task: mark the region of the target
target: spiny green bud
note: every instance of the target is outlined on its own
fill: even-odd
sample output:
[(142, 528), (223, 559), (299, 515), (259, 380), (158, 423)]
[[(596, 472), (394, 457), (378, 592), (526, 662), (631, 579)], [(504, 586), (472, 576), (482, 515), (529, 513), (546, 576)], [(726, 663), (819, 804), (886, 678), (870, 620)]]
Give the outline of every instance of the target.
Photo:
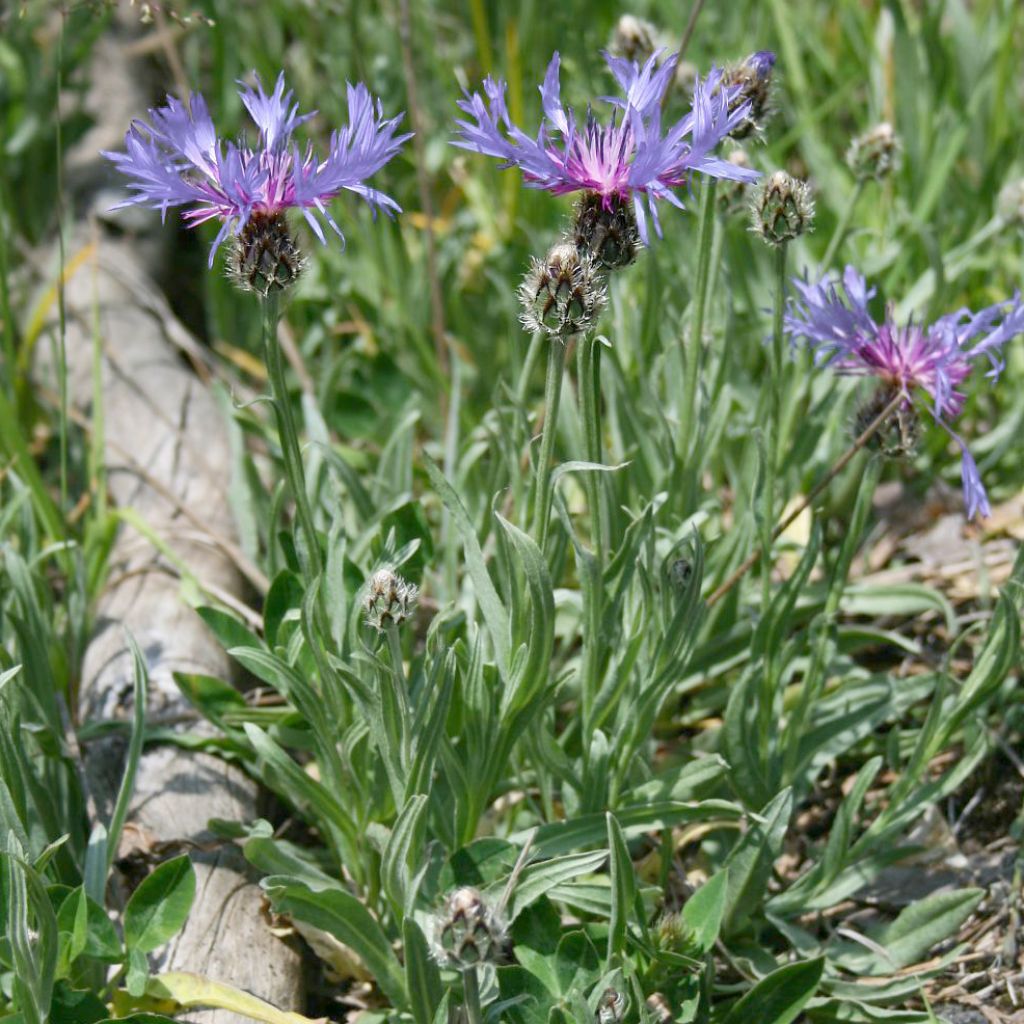
[(296, 244), (283, 213), (254, 213), (245, 224), (230, 248), (227, 265), (228, 276), (241, 288), (266, 297), (272, 292), (285, 290), (295, 283), (305, 267), (306, 259)]
[(888, 175), (898, 166), (901, 144), (891, 124), (887, 122), (882, 122), (852, 141), (846, 153), (846, 162), (857, 179), (862, 181), (872, 179), (880, 180)]
[(758, 184), (752, 192), (751, 211), (752, 229), (770, 246), (777, 247), (811, 230), (813, 226), (814, 204), (810, 186), (805, 182), (795, 178), (784, 171), (776, 171)]
[(695, 955), (698, 950), (695, 934), (693, 930), (686, 922), (680, 913), (675, 912), (665, 914), (658, 920), (654, 935), (657, 948), (669, 952), (685, 955)]
[(488, 903), (478, 889), (463, 887), (450, 892), (440, 914), (435, 918), (434, 947), (435, 956), (443, 965), (464, 970), (482, 963), (496, 963), (502, 959), (506, 940), (506, 927), (503, 919)]
[(572, 242), (563, 241), (552, 247), (544, 259), (534, 259), (519, 289), (519, 296), (523, 309), (520, 320), (529, 331), (542, 331), (553, 336), (565, 337), (586, 331), (596, 323), (605, 303), (605, 288), (593, 261), (587, 253), (579, 251)]
[(367, 624), (382, 633), (388, 624), (399, 626), (409, 618), (415, 608), (418, 598), (419, 592), (416, 586), (407, 582), (389, 568), (382, 568), (375, 573), (371, 579), (364, 603)]
[(597, 265), (607, 271), (621, 269), (635, 262), (641, 243), (633, 204), (613, 196), (603, 196), (595, 192), (589, 191), (583, 193), (576, 205), (572, 233), (574, 242), (579, 252), (588, 254)]
[[(908, 400), (899, 404), (883, 421), (881, 425), (866, 444), (889, 459), (912, 459), (917, 453), (921, 436), (921, 425), (919, 416), (912, 402)], [(877, 389), (871, 397), (858, 408), (854, 422), (854, 436), (859, 437), (885, 410), (895, 398), (898, 392), (890, 387), (884, 386)]]

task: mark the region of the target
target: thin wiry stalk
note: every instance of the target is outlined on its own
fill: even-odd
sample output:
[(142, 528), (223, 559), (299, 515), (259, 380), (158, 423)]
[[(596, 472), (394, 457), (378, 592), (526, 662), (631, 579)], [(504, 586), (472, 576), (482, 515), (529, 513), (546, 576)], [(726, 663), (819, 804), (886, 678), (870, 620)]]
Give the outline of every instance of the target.
[(841, 214), (821, 262), (822, 269), (827, 271), (831, 266), (833, 260), (846, 236), (853, 213), (865, 186), (864, 180), (858, 180)]
[[(694, 33), (697, 21), (704, 6), (705, 0), (694, 0), (677, 53), (677, 62), (681, 63), (687, 50)], [(667, 103), (671, 90), (666, 90), (661, 102), (663, 110)]]

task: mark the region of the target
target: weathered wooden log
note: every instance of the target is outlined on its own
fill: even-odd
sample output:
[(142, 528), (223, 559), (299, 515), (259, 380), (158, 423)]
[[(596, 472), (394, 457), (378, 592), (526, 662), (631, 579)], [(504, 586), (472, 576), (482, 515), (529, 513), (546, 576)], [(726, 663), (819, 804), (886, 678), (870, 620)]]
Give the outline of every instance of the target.
[[(173, 672), (199, 672), (227, 678), (231, 667), (218, 642), (182, 598), (179, 571), (182, 564), (201, 586), (222, 595), (238, 595), (242, 589), (227, 491), (230, 474), (229, 439), (222, 411), (181, 353), (183, 348), (200, 351), (147, 276), (162, 247), (150, 240), (119, 237), (95, 219), (77, 226), (68, 245), (65, 298), (69, 404), (86, 417), (91, 416), (94, 341), (101, 347), (104, 446), (109, 494), (117, 507), (131, 508), (146, 530), (123, 526), (111, 552), (109, 581), (96, 606), (96, 628), (83, 663), (79, 707), (81, 720), (131, 720), (132, 668), (124, 631), (132, 633), (144, 654), (149, 674), (148, 722), (190, 730), (203, 727), (173, 681)], [(300, 955), (267, 928), (261, 893), (237, 848), (217, 842), (206, 826), (211, 817), (248, 821), (258, 816), (258, 787), (242, 771), (214, 756), (166, 744), (144, 750), (120, 854), (190, 850), (197, 874), (197, 894), (188, 924), (154, 964), (157, 969), (194, 972), (239, 987), (287, 1010), (303, 1010)], [(85, 205), (115, 179), (98, 161), (98, 148), (119, 146), (129, 119), (148, 106), (116, 32), (98, 46), (91, 74), (97, 127), (67, 163)], [(125, 742), (105, 738), (87, 744), (84, 763), (91, 804), (100, 821), (107, 822), (123, 770)], [(233, 1024), (244, 1019), (221, 1010), (191, 1017), (220, 1024)], [(54, 387), (54, 367), (42, 365), (36, 370), (44, 384)]]

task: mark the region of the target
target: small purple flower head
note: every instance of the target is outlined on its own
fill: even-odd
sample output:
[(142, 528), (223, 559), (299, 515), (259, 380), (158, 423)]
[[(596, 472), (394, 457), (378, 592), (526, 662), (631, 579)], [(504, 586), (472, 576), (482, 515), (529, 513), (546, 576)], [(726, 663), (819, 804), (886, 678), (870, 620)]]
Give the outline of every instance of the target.
[(790, 301), (784, 326), (793, 343), (802, 338), (814, 351), (817, 364), (829, 365), (840, 374), (877, 377), (895, 395), (902, 395), (910, 408), (914, 393), (924, 391), (931, 399), (927, 409), (959, 446), (962, 456), (961, 468), (967, 518), (990, 515), (989, 502), (976, 465), (963, 439), (949, 426), (959, 415), (966, 399), (961, 387), (972, 371), (975, 360), (983, 356), (990, 364), (986, 376), (995, 381), (1004, 367), (999, 351), (1006, 342), (1024, 331), (1024, 305), (1018, 292), (1011, 301), (993, 305), (973, 314), (967, 307), (942, 317), (928, 327), (912, 323), (896, 325), (890, 309), (880, 325), (867, 310), (875, 289), (869, 290), (862, 275), (848, 265), (840, 285), (826, 280), (815, 284), (797, 279), (793, 281), (799, 297)]
[(384, 120), (381, 103), (372, 97), (364, 84), (348, 85), (348, 126), (332, 134), (327, 158), (318, 160), (309, 144), (302, 152), (292, 138), (295, 129), (314, 115), (300, 115), (281, 73), (272, 94), (266, 94), (257, 76), (255, 89), (244, 86), (238, 93), (260, 131), (257, 147), (219, 139), (202, 95), (193, 94), (189, 107), (169, 96), (166, 106), (149, 111), (149, 123), (135, 120), (125, 136), (125, 153), (104, 153), (130, 181), (134, 194), (115, 208), (139, 203), (160, 210), (165, 217), (169, 207), (188, 206), (183, 215), (190, 227), (215, 218), (223, 222), (210, 253), (211, 267), (217, 247), (230, 235), (240, 236), (253, 217), (272, 222), (290, 208), (299, 208), (322, 244), (326, 239), (317, 215), (343, 239), (342, 233), (324, 204), (345, 189), (359, 195), (374, 208), (390, 213), (400, 209), (390, 197), (364, 183), (392, 157), (410, 136), (395, 134), (402, 116)]
[(732, 164), (712, 152), (749, 114), (749, 103), (732, 106), (737, 90), (722, 84), (722, 72), (714, 69), (695, 85), (692, 111), (663, 131), (661, 123), (661, 101), (672, 80), (676, 62), (674, 55), (658, 65), (655, 53), (643, 65), (605, 53), (605, 59), (626, 98), (602, 98), (617, 109), (606, 125), (589, 112), (582, 126), (571, 108), (563, 106), (560, 98), (559, 55), (555, 52), (540, 89), (544, 116), (535, 138), (528, 135), (511, 122), (505, 100), (506, 84), (487, 78), (480, 93), (467, 94), (458, 104), (468, 119), (459, 120), (456, 146), (501, 159), (506, 167), (519, 166), (529, 187), (544, 189), (556, 195), (582, 191), (599, 195), (606, 209), (632, 203), (641, 240), (648, 243), (647, 214), (651, 216), (656, 234), (662, 234), (655, 201), (663, 199), (683, 209), (675, 189), (688, 183), (695, 172), (740, 181), (756, 181), (759, 172)]

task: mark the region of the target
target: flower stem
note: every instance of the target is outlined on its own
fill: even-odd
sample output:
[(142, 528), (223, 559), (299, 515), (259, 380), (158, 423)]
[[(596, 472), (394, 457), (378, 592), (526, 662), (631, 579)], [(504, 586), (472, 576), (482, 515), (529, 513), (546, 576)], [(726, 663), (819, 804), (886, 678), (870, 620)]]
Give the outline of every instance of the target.
[(407, 684), (404, 669), (404, 662), (398, 625), (393, 622), (387, 622), (385, 626), (396, 691), (396, 697), (403, 714), (403, 719), (408, 719), (408, 711)]
[[(774, 249), (773, 327), (771, 345), (769, 352), (770, 372), (769, 394), (770, 410), (770, 443), (768, 447), (764, 491), (764, 530), (773, 521), (782, 449), (783, 360), (784, 350), (784, 340), (783, 327), (788, 243), (784, 242)], [(765, 561), (763, 577), (764, 594), (766, 607), (770, 587), (771, 547), (769, 538), (762, 544), (762, 554)]]
[(464, 1001), (468, 1024), (483, 1024), (483, 1015), (480, 998), (479, 984), (476, 967), (471, 967), (463, 971)]
[(690, 350), (685, 359), (683, 404), (680, 410), (680, 424), (677, 453), (681, 462), (685, 464), (692, 446), (697, 409), (697, 397), (703, 353), (703, 337), (707, 303), (711, 247), (714, 231), (716, 179), (708, 177), (705, 181), (701, 197), (698, 231), (696, 277), (693, 296), (693, 315), (690, 332)]
[[(579, 568), (584, 594), (584, 629), (582, 639), (583, 648), (580, 668), (584, 765), (588, 764), (592, 736), (594, 701), (598, 693), (605, 638), (601, 629), (601, 622), (604, 612), (604, 567), (609, 542), (604, 473), (596, 469), (583, 473), (591, 517), (591, 533), (593, 553)], [(600, 423), (600, 343), (592, 336), (578, 338), (578, 381), (584, 440), (584, 459), (597, 465), (603, 464)]]
[(273, 291), (262, 300), (262, 326), (264, 353), (272, 394), (272, 402), (278, 427), (279, 437), (287, 483), (295, 502), (302, 542), (297, 544), (304, 577), (308, 585), (321, 574), (322, 566), (320, 549), (306, 488), (301, 453), (296, 425), (288, 396), (282, 353), (277, 334), (279, 308), (277, 296)]
[[(387, 622), (385, 627), (392, 670), (392, 684), (396, 708), (399, 713), (397, 722), (393, 723), (395, 730), (393, 741), (396, 745), (402, 771), (407, 772), (409, 759), (407, 726), (411, 721), (408, 697), (408, 687), (404, 667), (404, 662), (398, 625), (393, 622)], [(402, 794), (396, 793), (396, 799)]]
[(855, 208), (864, 189), (865, 180), (858, 179), (846, 205), (841, 214), (821, 262), (823, 270), (828, 271), (845, 237)]
[[(899, 393), (856, 439), (849, 449), (836, 461), (823, 478), (795, 508), (776, 526), (771, 535), (773, 541), (779, 537), (822, 492), (868, 442), (906, 398)], [(762, 552), (758, 548), (709, 596), (707, 603), (710, 608), (723, 598), (743, 577), (762, 556)]]
[(545, 391), (544, 417), (536, 475), (532, 521), (536, 542), (543, 553), (546, 544), (551, 510), (551, 463), (557, 431), (557, 423), (568, 339), (552, 337), (549, 343)]
[[(579, 338), (577, 355), (578, 381), (584, 439), (584, 459), (596, 465), (603, 464), (600, 419), (600, 343), (592, 336)], [(608, 529), (605, 505), (604, 474), (599, 471), (591, 471), (584, 474), (590, 509), (592, 542), (598, 564), (603, 568), (605, 553), (609, 545)]]

